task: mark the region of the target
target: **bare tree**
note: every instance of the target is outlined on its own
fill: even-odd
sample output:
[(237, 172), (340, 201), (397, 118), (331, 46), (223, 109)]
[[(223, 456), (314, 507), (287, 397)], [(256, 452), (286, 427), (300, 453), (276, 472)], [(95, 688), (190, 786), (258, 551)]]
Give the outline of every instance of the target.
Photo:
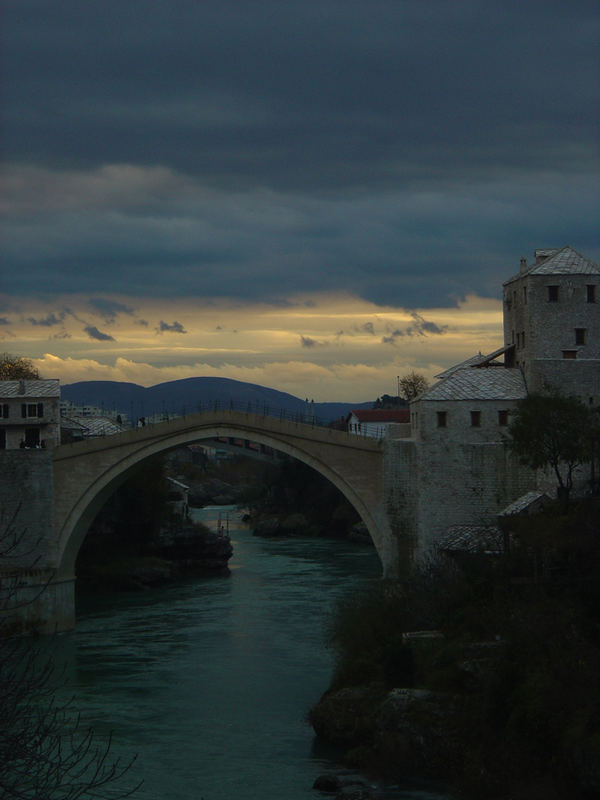
[[(45, 658), (33, 646), (30, 638), (6, 638), (8, 631), (0, 626), (0, 637), (4, 637), (0, 651), (0, 685), (3, 689), (0, 704), (0, 797), (13, 800), (89, 800), (125, 798), (131, 796), (140, 785), (124, 789), (122, 780), (133, 762), (110, 758), (111, 740), (99, 742), (92, 729), (83, 726), (72, 701), (65, 703), (57, 701), (57, 689), (60, 678), (51, 659)], [(0, 523), (0, 561), (8, 563), (24, 534), (17, 529), (18, 509)], [(16, 606), (14, 582), (2, 580), (1, 610), (4, 615)]]
[(32, 379), (36, 380), (40, 378), (39, 372), (30, 359), (24, 357), (12, 355), (4, 351), (0, 356), (0, 380), (9, 380)]
[(398, 378), (399, 392), (410, 402), (427, 389), (429, 385), (427, 378), (423, 375), (413, 371)]

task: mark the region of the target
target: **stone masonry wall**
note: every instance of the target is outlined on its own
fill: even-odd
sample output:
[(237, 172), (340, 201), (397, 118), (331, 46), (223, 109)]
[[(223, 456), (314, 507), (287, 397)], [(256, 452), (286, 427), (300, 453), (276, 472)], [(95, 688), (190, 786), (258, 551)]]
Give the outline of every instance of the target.
[[(0, 483), (0, 536), (3, 540), (0, 546), (0, 568), (43, 569), (52, 568), (56, 565), (55, 543), (53, 533), (53, 508), (54, 504), (53, 455), (51, 450), (18, 450), (0, 450), (0, 472), (2, 476)], [(18, 540), (9, 555), (6, 551), (15, 535)], [(6, 531), (12, 520), (13, 531)]]

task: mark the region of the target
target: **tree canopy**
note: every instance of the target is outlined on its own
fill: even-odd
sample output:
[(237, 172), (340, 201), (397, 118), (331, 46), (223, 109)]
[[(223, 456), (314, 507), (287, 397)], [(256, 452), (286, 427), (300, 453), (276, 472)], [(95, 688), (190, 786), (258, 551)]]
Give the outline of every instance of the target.
[(4, 352), (0, 357), (0, 380), (14, 380), (29, 379), (37, 380), (41, 378), (38, 371), (34, 366), (31, 360), (25, 357), (17, 356)]
[(592, 412), (583, 402), (576, 398), (559, 395), (532, 394), (518, 402), (509, 430), (512, 450), (519, 456), (520, 462), (534, 469), (550, 468), (555, 473), (559, 488), (568, 495), (572, 485), (574, 468), (591, 460), (591, 431), (593, 427)]

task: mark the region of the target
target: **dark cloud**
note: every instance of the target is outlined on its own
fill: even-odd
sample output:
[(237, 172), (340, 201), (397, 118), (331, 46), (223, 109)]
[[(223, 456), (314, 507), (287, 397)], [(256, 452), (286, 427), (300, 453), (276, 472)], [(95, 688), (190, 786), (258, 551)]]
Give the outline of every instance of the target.
[(102, 332), (95, 326), (87, 325), (84, 329), (90, 338), (100, 341), (115, 341), (113, 336), (109, 334)]
[(420, 314), (412, 310), (410, 313), (414, 321), (414, 323), (410, 329), (420, 335), (435, 334), (442, 334), (447, 330), (447, 326), (440, 327), (434, 322), (425, 320)]
[(183, 334), (187, 333), (183, 326), (180, 322), (174, 321), (170, 324), (165, 322), (161, 320), (157, 329), (156, 328), (157, 332), (161, 333), (165, 332), (174, 333), (179, 333)]
[(62, 324), (65, 316), (65, 312), (61, 312), (58, 316), (52, 312), (47, 315), (46, 317), (40, 318), (29, 317), (28, 320), (32, 325), (39, 326), (50, 327)]
[[(108, 285), (143, 296), (232, 297), (284, 305), (293, 292), (348, 291), (383, 305), (424, 308), (455, 303), (468, 292), (499, 296), (499, 283), (536, 247), (569, 244), (599, 261), (598, 137), (600, 13), (592, 0), (524, 0), (520, 3), (375, 0), (368, 4), (343, 0), (176, 4), (177, 12), (163, 0), (40, 3), (35, 0), (0, 0), (3, 7), (3, 154), (9, 165), (4, 196), (6, 219), (2, 244), (6, 292), (25, 294), (53, 279), (54, 291), (104, 293)], [(95, 307), (107, 322), (132, 309), (103, 306)]]
[(301, 344), (303, 348), (313, 348), (318, 345), (317, 340), (307, 336), (301, 335), (300, 340), (301, 340)]
[(124, 313), (123, 314), (131, 315), (135, 312), (133, 309), (117, 301), (112, 300), (100, 297), (95, 298), (89, 298), (88, 303), (96, 313), (103, 317), (107, 323), (112, 323), (118, 314)]
[(375, 330), (374, 325), (371, 321), (360, 324), (356, 324), (352, 326), (352, 331), (359, 333), (366, 333), (370, 335), (375, 335)]
[(388, 334), (383, 336), (381, 340), (383, 344), (395, 344), (397, 339), (407, 336), (426, 336), (430, 334), (437, 335), (441, 335), (445, 333), (448, 326), (438, 326), (435, 322), (426, 320), (424, 316), (413, 310), (408, 312), (414, 321), (404, 329), (397, 328), (392, 330), (388, 326)]
[(143, 327), (148, 327), (149, 324), (147, 320), (141, 318), (135, 320), (135, 324), (139, 325)]
[(55, 339), (60, 340), (72, 338), (72, 335), (65, 331), (61, 332), (53, 335), (52, 338)]
[(0, 326), (7, 326), (11, 324), (9, 320), (5, 317), (0, 317)]

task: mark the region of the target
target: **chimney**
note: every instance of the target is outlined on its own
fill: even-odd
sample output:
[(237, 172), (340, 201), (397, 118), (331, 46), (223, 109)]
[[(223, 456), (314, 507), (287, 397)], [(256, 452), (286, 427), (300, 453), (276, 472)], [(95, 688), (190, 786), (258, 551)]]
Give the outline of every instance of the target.
[(520, 271), (521, 273), (526, 271), (527, 267), (527, 261), (525, 257), (521, 257), (520, 262)]

